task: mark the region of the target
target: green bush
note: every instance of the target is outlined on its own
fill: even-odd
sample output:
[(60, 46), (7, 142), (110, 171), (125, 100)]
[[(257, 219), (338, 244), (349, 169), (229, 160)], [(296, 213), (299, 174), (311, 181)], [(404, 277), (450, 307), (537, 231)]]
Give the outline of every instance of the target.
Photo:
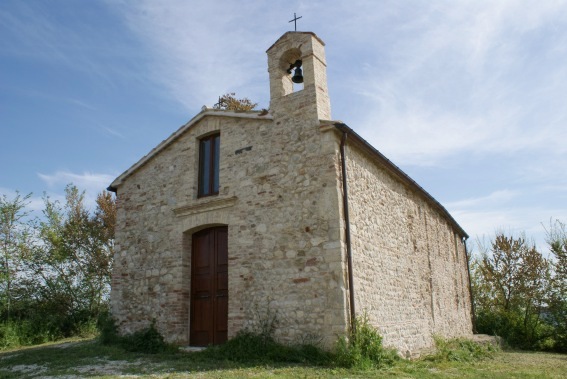
[(118, 329), (115, 321), (109, 313), (103, 313), (99, 318), (97, 325), (99, 330), (99, 342), (104, 345), (114, 345), (122, 347), (125, 351), (138, 352), (149, 354), (153, 354), (177, 351), (177, 348), (166, 342), (155, 326), (155, 320), (153, 320), (149, 327), (138, 331), (134, 333), (122, 336), (118, 333)]
[(53, 334), (49, 327), (44, 323), (22, 320), (24, 321), (7, 321), (0, 324), (0, 350), (32, 345), (43, 343), (56, 340), (57, 336)]
[(240, 362), (269, 363), (277, 362), (298, 363), (307, 363), (321, 365), (330, 363), (332, 355), (311, 344), (306, 344), (286, 345), (276, 342), (271, 334), (265, 334), (257, 333), (246, 330), (239, 333), (233, 338), (221, 345), (213, 346), (206, 349), (203, 354), (211, 358)]
[(18, 347), (22, 345), (20, 337), (16, 323), (12, 322), (7, 322), (0, 324), (0, 350)]
[(334, 360), (336, 365), (343, 367), (363, 369), (378, 368), (392, 365), (398, 358), (397, 353), (391, 349), (385, 349), (382, 345), (382, 338), (378, 332), (369, 322), (367, 315), (365, 313), (362, 317), (356, 318), (354, 325), (354, 330), (350, 330), (348, 337), (341, 337), (337, 343)]
[(128, 351), (145, 353), (150, 354), (155, 354), (170, 351), (174, 349), (170, 344), (166, 343), (163, 337), (155, 327), (155, 319), (149, 327), (141, 330), (130, 335), (124, 336), (122, 342), (123, 347)]
[(479, 310), (476, 317), (477, 327), (477, 332), (485, 334), (501, 336), (509, 346), (516, 348), (528, 350), (558, 350), (556, 340), (557, 336), (556, 329), (549, 323), (544, 320), (539, 319), (539, 316), (533, 315), (527, 317), (519, 311), (491, 311)]
[(109, 312), (104, 312), (99, 315), (97, 326), (99, 333), (98, 339), (101, 344), (106, 345), (119, 345), (122, 341), (122, 337), (119, 335), (115, 320), (110, 314)]
[(237, 333), (235, 337), (220, 345), (208, 347), (202, 354), (210, 358), (245, 363), (273, 363), (277, 362), (294, 363), (306, 363), (318, 365), (330, 364), (332, 355), (317, 346), (317, 339), (312, 336), (307, 336), (299, 343), (287, 345), (277, 342), (274, 335), (279, 323), (277, 312), (272, 310), (269, 305), (261, 307), (256, 305), (254, 309), (256, 322), (249, 327)]
[(435, 335), (434, 339), (436, 347), (436, 353), (423, 358), (426, 360), (433, 361), (438, 361), (471, 362), (493, 357), (498, 350), (498, 348), (490, 344), (481, 344), (467, 339), (461, 338), (451, 339), (447, 340)]

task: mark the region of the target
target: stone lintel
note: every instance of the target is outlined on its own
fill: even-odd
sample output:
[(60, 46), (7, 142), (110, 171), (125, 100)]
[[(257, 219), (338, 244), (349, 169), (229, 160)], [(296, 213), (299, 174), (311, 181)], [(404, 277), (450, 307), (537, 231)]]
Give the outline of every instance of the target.
[(204, 202), (202, 202), (195, 204), (190, 204), (182, 205), (172, 210), (177, 217), (187, 216), (194, 214), (201, 213), (234, 206), (238, 199), (237, 195), (232, 197), (219, 199), (218, 198)]

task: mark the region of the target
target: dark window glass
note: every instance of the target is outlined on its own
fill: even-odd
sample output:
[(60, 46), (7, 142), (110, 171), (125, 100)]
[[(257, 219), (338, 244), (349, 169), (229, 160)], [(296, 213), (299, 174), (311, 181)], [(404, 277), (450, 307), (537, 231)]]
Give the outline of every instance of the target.
[(218, 194), (219, 188), (219, 169), (220, 147), (220, 135), (217, 134), (204, 138), (200, 141), (199, 168), (199, 185), (198, 196), (208, 196)]
[(220, 136), (218, 135), (214, 137), (213, 160), (213, 168), (212, 185), (213, 191), (214, 193), (218, 193), (219, 189), (219, 175), (220, 141)]

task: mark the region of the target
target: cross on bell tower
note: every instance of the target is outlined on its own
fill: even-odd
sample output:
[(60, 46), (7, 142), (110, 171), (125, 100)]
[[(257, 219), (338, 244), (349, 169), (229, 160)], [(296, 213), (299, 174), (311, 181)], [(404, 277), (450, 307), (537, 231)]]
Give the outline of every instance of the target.
[(298, 17), (297, 18), (295, 11), (294, 13), (294, 17), (293, 19), (289, 21), (289, 23), (294, 22), (295, 30), (296, 32), (297, 30), (297, 20), (301, 18), (302, 18), (302, 16)]

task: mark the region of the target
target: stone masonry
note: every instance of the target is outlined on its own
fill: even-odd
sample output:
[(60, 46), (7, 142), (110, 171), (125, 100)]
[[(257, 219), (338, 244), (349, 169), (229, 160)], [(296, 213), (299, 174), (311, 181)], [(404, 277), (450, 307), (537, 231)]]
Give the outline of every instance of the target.
[(354, 142), (347, 152), (347, 161), (354, 268), (355, 300), (358, 308), (367, 312), (371, 323), (379, 327), (386, 345), (394, 346), (405, 353), (429, 347), (433, 344), (432, 335), (448, 337), (470, 336), (472, 332), (470, 292), (465, 247), (460, 233), (430, 201), (383, 167), (376, 165), (371, 155)]
[[(331, 122), (323, 42), (312, 32), (287, 32), (267, 51), (271, 100), (269, 113), (221, 111), (204, 107), (202, 111), (115, 180), (110, 188), (117, 192), (118, 215), (111, 299), (111, 310), (122, 333), (130, 333), (147, 326), (154, 319), (159, 330), (168, 341), (184, 345), (189, 344), (192, 233), (215, 226), (228, 226), (228, 338), (246, 327), (254, 328), (271, 316), (277, 319), (276, 337), (284, 342), (320, 340), (328, 348), (348, 330), (350, 315), (340, 149), (342, 131)], [(433, 333), (449, 337), (471, 335), (471, 309), (466, 255), (462, 239), (467, 235), (435, 200), (391, 163), (381, 161), (365, 141), (352, 132), (347, 143), (346, 158), (354, 273), (356, 311), (367, 311), (372, 323), (379, 328), (387, 345), (411, 352), (431, 345)], [(220, 187), (218, 196), (197, 197), (200, 138), (220, 132)], [(302, 59), (305, 80), (303, 90), (295, 91), (286, 70), (296, 59)]]

